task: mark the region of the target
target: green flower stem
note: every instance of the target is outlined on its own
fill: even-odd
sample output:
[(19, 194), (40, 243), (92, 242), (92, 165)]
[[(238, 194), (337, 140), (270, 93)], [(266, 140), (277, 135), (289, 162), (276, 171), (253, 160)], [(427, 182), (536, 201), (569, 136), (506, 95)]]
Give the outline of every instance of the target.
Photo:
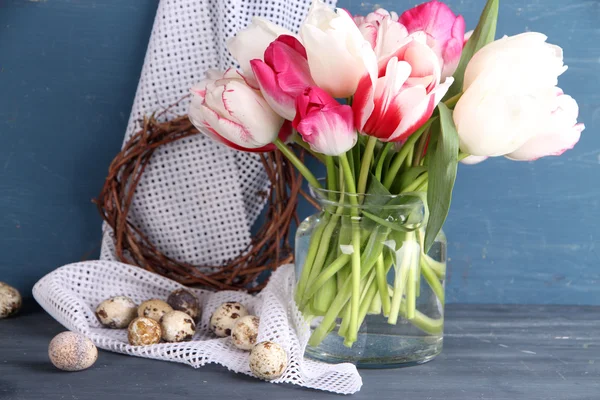
[[(350, 325), (349, 323), (345, 325), (345, 329), (342, 331), (340, 336), (344, 337), (344, 346), (351, 347), (357, 338), (358, 330), (362, 322), (361, 317), (360, 319), (361, 311), (365, 305), (369, 289), (374, 282), (374, 270), (372, 273), (368, 275), (368, 279), (361, 279), (360, 286), (360, 298), (359, 302), (360, 304), (359, 309), (358, 328), (356, 332), (355, 338), (350, 334), (349, 329)], [(367, 309), (370, 304), (370, 300), (366, 305)], [(350, 314), (350, 323), (351, 321), (351, 312)], [(366, 316), (366, 310), (365, 313)]]
[(417, 255), (410, 255), (410, 263), (408, 268), (408, 272), (406, 290), (406, 317), (409, 321), (415, 318), (416, 304), (416, 282), (418, 278), (416, 274), (418, 260), (415, 260), (415, 256), (418, 257), (418, 253)]
[(413, 161), (414, 151), (409, 151), (411, 152), (408, 152), (405, 163), (406, 167), (408, 168), (412, 165)]
[[(328, 256), (331, 253), (330, 248), (331, 238), (337, 226), (344, 209), (344, 201), (345, 195), (342, 191), (339, 199), (339, 204), (336, 211), (327, 224), (322, 234), (321, 239), (318, 245), (318, 250), (308, 278), (308, 283), (304, 286), (305, 290), (312, 287), (313, 283), (320, 273)], [(300, 304), (306, 304), (311, 297), (304, 293)], [(334, 185), (327, 182), (330, 188)], [(344, 188), (343, 181), (340, 186)], [(335, 196), (332, 192), (331, 195)], [(328, 266), (331, 263), (327, 263)], [(336, 199), (331, 200), (335, 201)]]
[(353, 176), (355, 181), (355, 185), (357, 185), (361, 166), (361, 159), (362, 155), (361, 151), (361, 147), (360, 134), (359, 136), (359, 140), (355, 146), (350, 151), (354, 153), (353, 158), (354, 163)]
[(347, 333), (351, 317), (350, 316), (351, 312), (351, 308), (349, 303), (347, 303), (344, 307), (342, 311), (339, 316), (341, 318), (341, 322), (340, 326), (338, 330), (338, 335), (345, 338), (345, 337)]
[(322, 235), (329, 219), (328, 215), (324, 215), (323, 220), (317, 227), (311, 236), (307, 254), (302, 270), (301, 275), (296, 288), (295, 300), (299, 306), (302, 301), (303, 296), (317, 252)]
[(398, 316), (401, 304), (408, 275), (408, 266), (405, 262), (404, 258), (401, 265), (396, 269), (396, 275), (394, 281), (393, 293), (391, 302), (391, 306), (389, 315), (388, 319), (388, 323), (394, 325), (397, 323)]
[(421, 265), (420, 261), (416, 263), (415, 282), (415, 298), (419, 298), (421, 294)]
[[(352, 244), (353, 248), (352, 259), (352, 270), (351, 275), (352, 287), (351, 310), (351, 316), (348, 336), (347, 340), (351, 341), (357, 337), (358, 325), (359, 300), (361, 266), (360, 259), (360, 228), (356, 219), (352, 223)], [(339, 155), (339, 157), (344, 174), (348, 191), (350, 193), (351, 213), (352, 217), (358, 219), (358, 200), (356, 196), (356, 190), (354, 180), (346, 154)]]
[[(445, 294), (444, 289), (436, 272), (430, 267), (434, 264), (436, 269), (443, 269), (445, 275), (445, 264), (437, 262), (423, 252), (423, 248), (422, 244), (424, 240), (424, 236), (422, 231), (419, 231), (417, 236), (421, 249), (420, 259), (420, 263), (421, 273), (440, 301), (442, 305), (445, 304)], [(429, 261), (433, 262), (430, 265)]]
[(364, 197), (363, 195), (366, 191), (367, 182), (369, 174), (370, 168), (371, 163), (373, 158), (373, 153), (377, 142), (377, 138), (373, 136), (369, 136), (365, 149), (362, 160), (359, 177), (357, 189), (357, 193), (359, 194), (359, 203), (362, 203)]
[(338, 223), (340, 216), (336, 213), (331, 217), (324, 230), (322, 234), (321, 239), (318, 245), (318, 250), (311, 269), (305, 291), (311, 286), (313, 282), (321, 272), (330, 249), (330, 244), (331, 238), (336, 227)]
[(428, 181), (428, 173), (426, 170), (409, 185), (401, 190), (402, 193), (414, 192), (423, 184)]
[(440, 301), (443, 306), (445, 303), (445, 296), (444, 289), (438, 277), (434, 271), (430, 267), (427, 263), (423, 254), (421, 254), (421, 258), (420, 262), (421, 266), (421, 273)]
[(303, 141), (300, 135), (295, 134), (294, 137), (294, 142), (304, 149), (305, 150), (312, 156), (317, 159), (324, 164), (325, 164), (326, 160), (326, 156), (320, 153), (315, 152), (311, 149), (309, 144)]
[(424, 181), (418, 188), (416, 188), (415, 192), (426, 192), (428, 187), (428, 181)]
[(417, 166), (421, 165), (422, 160), (424, 156), (425, 147), (427, 144), (429, 137), (430, 133), (429, 128), (420, 138), (415, 148), (413, 166)]
[[(364, 297), (362, 300), (361, 305), (359, 311), (359, 326), (362, 324), (378, 292), (377, 285), (374, 280), (369, 283)], [(373, 277), (376, 275), (372, 273)]]
[[(325, 156), (325, 163), (327, 171), (327, 184), (328, 190), (333, 191), (338, 191), (338, 184), (336, 174), (336, 167), (334, 159), (332, 156)], [(336, 201), (335, 197), (335, 193), (330, 193), (328, 198), (332, 201)]]
[[(358, 326), (361, 326), (369, 310), (371, 304), (377, 293), (377, 286), (374, 280), (375, 274), (372, 273), (367, 281), (364, 286), (360, 304), (359, 313)], [(348, 333), (350, 332), (345, 332), (344, 338), (345, 336), (344, 345), (347, 347), (352, 347), (357, 338), (353, 339)]]
[(444, 103), (448, 108), (453, 109), (456, 104), (457, 104), (463, 93), (461, 92), (454, 96), (449, 99), (447, 99)]
[[(416, 260), (412, 260), (415, 257), (413, 249), (412, 250), (409, 242), (416, 240), (414, 232), (408, 232), (405, 239), (402, 243), (402, 247), (406, 247), (402, 252), (402, 258), (399, 263), (396, 259), (396, 267), (393, 292), (390, 313), (388, 319), (388, 323), (395, 325), (398, 319), (401, 303), (406, 289), (407, 303), (409, 300), (408, 298), (411, 294), (414, 298), (414, 275), (411, 274), (412, 266)], [(413, 281), (413, 289), (412, 293), (409, 293), (411, 282), (408, 281), (412, 277)]]
[(316, 188), (321, 188), (321, 185), (311, 172), (289, 147), (278, 138), (274, 142), (275, 145), (284, 155), (296, 168), (303, 176), (307, 180), (309, 184)]
[(345, 283), (342, 289), (338, 293), (336, 297), (330, 306), (329, 309), (318, 326), (313, 332), (309, 340), (309, 344), (314, 347), (318, 346), (323, 340), (329, 332), (330, 327), (334, 325), (336, 319), (352, 295), (352, 282), (349, 278)]
[(379, 181), (381, 181), (382, 172), (383, 168), (387, 155), (389, 151), (392, 147), (394, 143), (388, 142), (382, 148), (380, 153), (377, 158), (377, 161), (375, 173), (375, 178)]
[[(354, 294), (353, 279), (352, 273), (350, 274), (339, 291), (338, 289), (337, 295), (323, 319), (317, 328), (313, 332), (309, 341), (309, 344), (314, 347), (319, 345), (328, 333), (338, 317), (341, 313), (344, 306), (348, 305), (350, 318), (345, 318), (342, 321), (342, 327), (345, 320), (351, 321), (351, 303), (348, 302)], [(360, 301), (360, 282), (366, 278), (373, 268), (373, 264), (360, 270), (358, 290), (356, 298)], [(357, 335), (358, 327), (354, 330), (354, 334)]]
[(315, 295), (312, 302), (313, 308), (317, 313), (319, 315), (325, 315), (336, 295), (337, 289), (336, 281), (332, 280), (327, 281)]
[(384, 258), (382, 252), (378, 258), (376, 264), (376, 271), (377, 285), (381, 300), (383, 315), (387, 317), (390, 312), (390, 300), (387, 285), (387, 272), (385, 271)]
[(312, 297), (321, 287), (342, 269), (350, 260), (351, 256), (346, 254), (342, 254), (329, 265), (329, 266), (322, 270), (320, 274), (308, 286), (305, 292), (304, 296), (306, 299), (306, 301)]
[(446, 264), (444, 263), (439, 262), (430, 257), (426, 254), (422, 254), (422, 257), (432, 271), (435, 273), (439, 280), (444, 280), (446, 276)]
[[(371, 302), (371, 304), (367, 312), (367, 315), (381, 315), (382, 313), (382, 309), (381, 296), (379, 296), (379, 292), (378, 291), (377, 286), (375, 286), (375, 292), (376, 290), (375, 296)], [(359, 321), (360, 319), (360, 314), (359, 316)]]
[(413, 150), (414, 145), (426, 129), (428, 129), (436, 118), (432, 118), (425, 123), (425, 124), (409, 137), (400, 150), (396, 155), (388, 169), (383, 185), (389, 190), (391, 187), (399, 171), (407, 157)]
[[(436, 335), (443, 333), (443, 328), (444, 322), (443, 318), (437, 319), (431, 318), (417, 310), (414, 317), (410, 322), (415, 326), (429, 334)], [(406, 307), (403, 303), (400, 308), (400, 314), (405, 318), (407, 318)]]
[[(349, 163), (351, 174), (354, 178), (355, 174), (355, 171), (354, 152), (352, 149), (347, 152), (346, 152), (345, 156), (346, 156), (349, 162)], [(340, 165), (343, 172), (344, 172), (343, 166)], [(351, 180), (354, 182), (354, 179)]]

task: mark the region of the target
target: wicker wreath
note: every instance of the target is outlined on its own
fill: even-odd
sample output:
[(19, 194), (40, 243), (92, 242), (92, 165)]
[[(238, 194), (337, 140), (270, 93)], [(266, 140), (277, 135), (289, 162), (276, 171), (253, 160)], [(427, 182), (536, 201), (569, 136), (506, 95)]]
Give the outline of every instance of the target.
[[(160, 252), (142, 231), (132, 223), (128, 216), (137, 186), (154, 152), (161, 146), (199, 133), (185, 115), (164, 122), (158, 121), (164, 116), (165, 112), (145, 118), (142, 122), (142, 128), (131, 137), (111, 163), (105, 183), (98, 198), (94, 200), (104, 220), (113, 230), (117, 257), (120, 261), (137, 266), (177, 281), (188, 286), (201, 286), (219, 290), (243, 290), (254, 292), (262, 290), (267, 280), (257, 283), (259, 275), (293, 261), (293, 251), (290, 245), (289, 229), (292, 220), (298, 221), (296, 209), (299, 194), (316, 206), (302, 189), (302, 178), (278, 150), (259, 155), (270, 182), (269, 192), (256, 194), (268, 197), (265, 222), (252, 239), (250, 245), (235, 258), (222, 265), (194, 265), (171, 258)], [(304, 158), (304, 150), (298, 149), (299, 157)]]

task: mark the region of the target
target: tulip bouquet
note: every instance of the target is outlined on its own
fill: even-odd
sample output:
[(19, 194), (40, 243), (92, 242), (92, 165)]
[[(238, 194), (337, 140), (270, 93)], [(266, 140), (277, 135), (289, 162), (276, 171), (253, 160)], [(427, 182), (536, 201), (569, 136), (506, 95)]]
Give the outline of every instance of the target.
[[(343, 9), (334, 10), (315, 0), (297, 35), (258, 17), (227, 43), (241, 68), (207, 72), (205, 80), (193, 87), (189, 118), (202, 133), (240, 151), (263, 152), (279, 149), (298, 169), (315, 191), (321, 191), (325, 212), (310, 235), (298, 279), (295, 301), (307, 317), (320, 317), (309, 344), (316, 346), (337, 326), (346, 346), (353, 346), (366, 313), (380, 313), (392, 326), (402, 317), (427, 333), (441, 333), (443, 322), (420, 313), (416, 306), (421, 274), (438, 302), (443, 305), (445, 265), (427, 256), (447, 216), (459, 161), (472, 164), (501, 155), (513, 160), (534, 160), (541, 157), (560, 154), (576, 145), (584, 126), (577, 123), (578, 104), (557, 87), (557, 77), (565, 71), (561, 47), (546, 43), (546, 35), (530, 32), (494, 41), (499, 0), (488, 0), (475, 31), (465, 34), (465, 21), (442, 2), (431, 1), (399, 14), (380, 9), (366, 16), (352, 16)], [(324, 163), (328, 178), (319, 181), (287, 145), (294, 141)], [(402, 212), (392, 215), (386, 211), (401, 206)]]

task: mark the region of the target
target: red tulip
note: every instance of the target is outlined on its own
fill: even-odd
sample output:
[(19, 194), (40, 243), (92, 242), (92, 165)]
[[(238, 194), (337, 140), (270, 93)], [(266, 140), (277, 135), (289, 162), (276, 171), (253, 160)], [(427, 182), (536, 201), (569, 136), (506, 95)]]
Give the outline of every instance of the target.
[(356, 127), (362, 133), (376, 137), (385, 142), (393, 142), (404, 141), (430, 118), (435, 108), (453, 82), (453, 78), (447, 78), (445, 82), (440, 84), (439, 68), (435, 56), (425, 44), (414, 41), (400, 53), (402, 60), (394, 57), (388, 62), (385, 74), (374, 82), (367, 77), (360, 81), (353, 103), (353, 108)]

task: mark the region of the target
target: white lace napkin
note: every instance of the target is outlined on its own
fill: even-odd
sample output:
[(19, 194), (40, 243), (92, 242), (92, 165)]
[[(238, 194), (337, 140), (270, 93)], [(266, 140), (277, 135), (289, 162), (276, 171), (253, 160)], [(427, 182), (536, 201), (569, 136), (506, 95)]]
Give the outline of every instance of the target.
[(225, 301), (238, 301), (246, 305), (251, 313), (260, 317), (258, 341), (269, 340), (279, 344), (288, 352), (289, 364), (283, 376), (272, 382), (287, 383), (343, 394), (352, 394), (361, 389), (362, 381), (355, 366), (351, 364), (327, 364), (303, 358), (303, 353), (309, 338), (309, 327), (303, 320), (293, 300), (294, 278), (294, 265), (281, 266), (273, 275), (265, 289), (257, 297), (234, 291), (210, 292), (196, 289), (192, 291), (199, 297), (203, 310), (196, 334), (191, 342), (158, 344), (147, 346), (130, 346), (127, 340), (127, 331), (103, 328), (93, 312), (100, 302), (112, 296), (121, 295), (129, 296), (138, 304), (150, 298), (166, 299), (171, 291), (183, 287), (178, 283), (136, 267), (113, 261), (88, 261), (64, 266), (43, 277), (34, 287), (33, 294), (38, 303), (53, 317), (68, 329), (88, 336), (99, 348), (124, 354), (188, 364), (196, 368), (209, 363), (220, 364), (235, 372), (252, 375), (248, 365), (248, 353), (234, 347), (229, 338), (217, 338), (208, 331), (209, 318), (215, 308)]

